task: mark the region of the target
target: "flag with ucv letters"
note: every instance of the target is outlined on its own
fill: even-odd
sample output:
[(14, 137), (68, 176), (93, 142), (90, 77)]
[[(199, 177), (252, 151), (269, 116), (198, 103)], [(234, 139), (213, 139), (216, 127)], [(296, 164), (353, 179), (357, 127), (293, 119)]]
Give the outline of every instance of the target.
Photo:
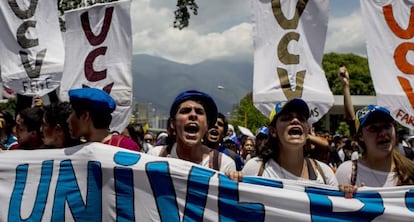
[(370, 72), (376, 92), (377, 104), (385, 107), (389, 109), (394, 119), (404, 126), (409, 128), (414, 129), (414, 94), (413, 90), (414, 82), (414, 1), (389, 0), (385, 1), (370, 1), (360, 0), (361, 6), (365, 33), (367, 44), (367, 49)]
[(131, 29), (130, 6), (130, 0), (123, 0), (114, 2), (102, 4), (98, 4), (88, 7), (65, 12), (66, 27), (65, 40), (65, 63), (60, 94), (63, 101), (68, 99), (68, 91), (73, 88), (79, 88), (90, 87), (102, 89), (109, 93), (115, 99), (117, 107), (112, 115), (113, 117), (110, 128), (113, 130), (120, 132), (125, 129), (129, 122), (131, 112), (132, 96), (132, 76), (131, 71), (132, 49)]
[(60, 85), (64, 63), (64, 49), (61, 30), (60, 29), (57, 5), (55, 0), (30, 1), (16, 0), (2, 0), (0, 4), (0, 64), (1, 80), (6, 88), (22, 95), (33, 96), (38, 95), (42, 96), (57, 89)]
[(255, 22), (253, 32), (255, 50), (254, 59), (253, 102), (257, 109), (267, 116), (271, 113), (277, 103), (299, 97), (307, 102), (311, 112), (310, 122), (314, 123), (325, 115), (334, 103), (333, 95), (330, 89), (324, 72), (321, 67), (327, 29), (329, 0), (315, 0), (311, 1), (305, 0), (292, 1), (288, 0), (266, 0), (260, 1), (252, 0), (252, 7)]

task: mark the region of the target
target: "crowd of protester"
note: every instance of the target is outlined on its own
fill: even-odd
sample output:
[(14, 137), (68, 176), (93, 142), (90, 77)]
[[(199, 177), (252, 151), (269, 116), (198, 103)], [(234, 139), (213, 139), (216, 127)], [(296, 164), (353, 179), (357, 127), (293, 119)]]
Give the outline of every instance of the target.
[(141, 124), (131, 123), (121, 132), (110, 132), (109, 128), (112, 118), (111, 114), (117, 108), (113, 98), (103, 90), (92, 88), (73, 89), (69, 91), (69, 102), (56, 101), (45, 106), (40, 98), (35, 96), (33, 105), (16, 109), (15, 117), (8, 111), (0, 111), (0, 124), (1, 148), (5, 150), (26, 149), (64, 148), (88, 142), (98, 142), (161, 157), (182, 159), (225, 173), (234, 180), (239, 180), (244, 176), (259, 176), (269, 178), (299, 180), (337, 186), (349, 196), (360, 186), (383, 187), (414, 184), (414, 136), (410, 135), (407, 129), (398, 126), (386, 108), (374, 105), (369, 105), (355, 112), (353, 107), (349, 90), (349, 74), (345, 67), (341, 67), (338, 75), (343, 84), (345, 117), (352, 135), (348, 136), (315, 129), (308, 121), (310, 114), (309, 107), (304, 100), (297, 98), (277, 103), (270, 116), (268, 125), (260, 127), (254, 135), (237, 134), (235, 129), (222, 113), (218, 112), (215, 102), (208, 94), (195, 90), (188, 90), (180, 93), (171, 104), (167, 130), (160, 132), (152, 132), (144, 129)]

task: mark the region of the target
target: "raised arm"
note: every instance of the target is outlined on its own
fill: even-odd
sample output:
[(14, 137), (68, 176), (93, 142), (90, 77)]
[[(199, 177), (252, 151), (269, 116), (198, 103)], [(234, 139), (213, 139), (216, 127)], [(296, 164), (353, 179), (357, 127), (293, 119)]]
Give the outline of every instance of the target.
[(341, 66), (338, 71), (338, 76), (342, 82), (343, 88), (344, 103), (345, 119), (348, 121), (354, 121), (355, 119), (355, 112), (354, 107), (352, 101), (350, 90), (350, 79), (348, 71), (346, 67), (345, 66)]

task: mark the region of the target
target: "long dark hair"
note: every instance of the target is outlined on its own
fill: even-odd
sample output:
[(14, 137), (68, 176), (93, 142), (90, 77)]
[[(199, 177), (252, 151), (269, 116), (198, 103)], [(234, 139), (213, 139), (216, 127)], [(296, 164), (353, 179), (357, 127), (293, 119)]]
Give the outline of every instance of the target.
[(268, 125), (269, 133), (268, 137), (263, 139), (261, 143), (257, 144), (256, 145), (256, 149), (260, 152), (258, 152), (257, 156), (262, 159), (263, 163), (267, 163), (270, 159), (274, 159), (276, 160), (279, 156), (279, 141), (277, 137), (273, 137), (271, 132), (272, 130), (271, 129), (276, 127), (276, 119), (278, 118), (274, 118)]

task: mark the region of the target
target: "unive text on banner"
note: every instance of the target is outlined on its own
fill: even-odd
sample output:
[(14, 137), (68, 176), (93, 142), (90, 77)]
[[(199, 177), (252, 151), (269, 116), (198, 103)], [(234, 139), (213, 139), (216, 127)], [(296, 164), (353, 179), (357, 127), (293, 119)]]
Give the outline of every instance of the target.
[(65, 42), (66, 53), (65, 58), (65, 66), (62, 78), (61, 91), (61, 95), (62, 100), (68, 100), (68, 90), (75, 88), (81, 88), (90, 87), (102, 89), (109, 93), (116, 101), (117, 107), (112, 116), (111, 129), (120, 132), (125, 129), (129, 122), (129, 117), (131, 112), (132, 90), (132, 74), (131, 69), (132, 49), (130, 7), (130, 0), (121, 0), (112, 3), (98, 4), (88, 7), (65, 12), (66, 27)]
[(267, 117), (277, 102), (299, 97), (303, 99), (308, 103), (311, 113), (310, 122), (316, 122), (326, 114), (335, 102), (321, 65), (327, 29), (329, 0), (316, 0), (312, 1), (304, 0), (293, 1), (287, 0), (266, 0), (262, 1), (252, 0), (255, 22), (253, 32), (255, 50), (254, 55), (254, 68), (253, 99), (254, 105)]
[(369, 1), (361, 0), (362, 15), (366, 32), (368, 57), (371, 74), (377, 97), (377, 104), (385, 107), (390, 110), (393, 117), (401, 124), (409, 128), (414, 129), (414, 48), (414, 1), (408, 1), (391, 0), (387, 1)]
[(0, 40), (0, 56), (1, 78), (5, 86), (22, 95), (34, 96), (35, 95), (44, 95), (54, 90), (59, 87), (64, 65), (64, 48), (59, 23), (58, 13), (56, 1), (52, 0), (33, 1), (15, 0), (10, 0), (6, 1), (0, 1)]
[(9, 203), (0, 205), (0, 221), (128, 221), (340, 221), (412, 221), (414, 217), (414, 186), (407, 186), (388, 188), (361, 188), (352, 199), (345, 199), (344, 194), (333, 187), (301, 181), (273, 180), (256, 177), (245, 177), (242, 182), (234, 182), (221, 173), (182, 160), (152, 156), (98, 143), (89, 143), (64, 149), (50, 149), (26, 151), (21, 150), (5, 151), (0, 153), (0, 199), (2, 203)]

